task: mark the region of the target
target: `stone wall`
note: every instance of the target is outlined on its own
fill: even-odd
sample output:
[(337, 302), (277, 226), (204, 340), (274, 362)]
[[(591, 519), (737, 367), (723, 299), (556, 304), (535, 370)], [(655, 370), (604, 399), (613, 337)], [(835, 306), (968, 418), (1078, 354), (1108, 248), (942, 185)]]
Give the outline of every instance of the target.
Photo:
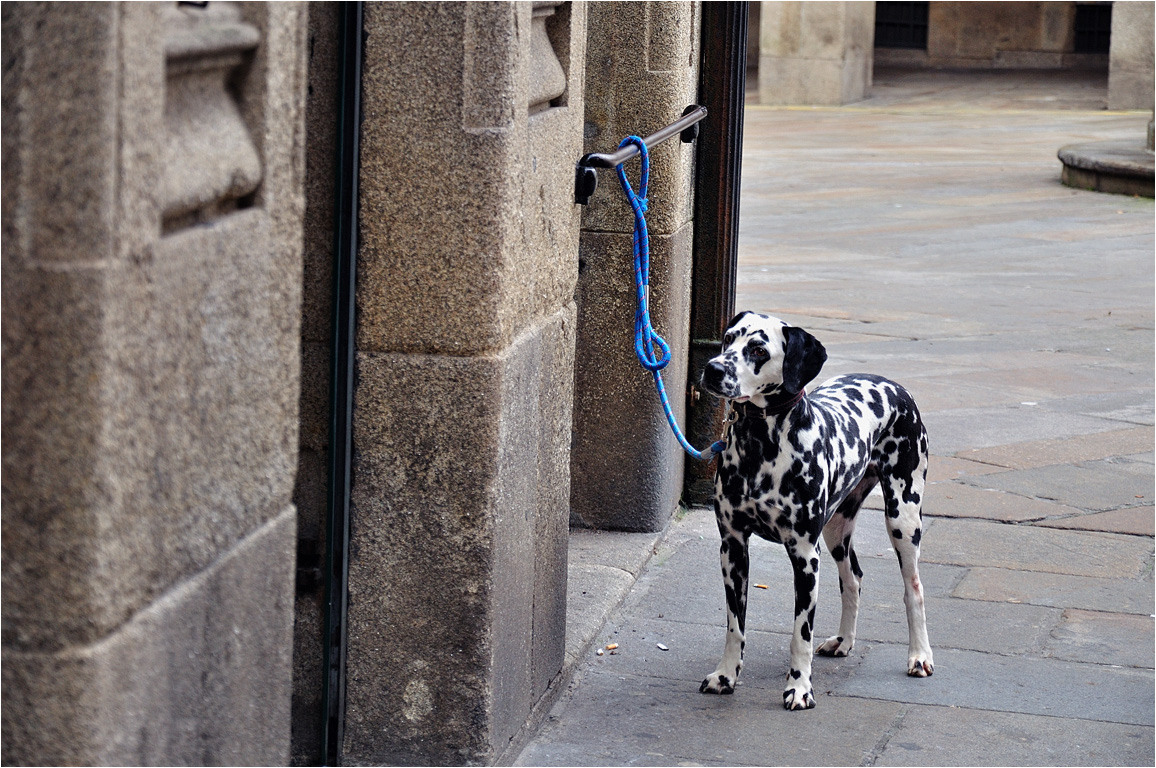
[(1073, 50), (1075, 3), (1061, 2), (1027, 2), (1023, 3), (979, 2), (975, 3), (932, 3), (929, 11), (928, 28), (928, 57), (933, 60), (949, 60), (958, 66), (1028, 67), (1033, 68), (1060, 67), (1063, 53)]
[[(988, 69), (1097, 69), (1106, 66), (1107, 58), (1104, 54), (1074, 53), (1076, 2), (931, 2), (928, 8), (927, 50), (878, 48), (875, 53), (876, 63), (939, 68)], [(1118, 3), (1115, 7), (1132, 3)]]
[(1153, 94), (1156, 83), (1154, 76), (1154, 4), (1150, 2), (1115, 2), (1113, 6), (1108, 92), (1108, 109), (1153, 109)]
[(863, 99), (870, 85), (873, 64), (874, 2), (761, 2), (758, 85), (759, 103), (771, 105), (839, 105)]
[[(600, 172), (599, 186), (583, 217), (577, 293), (578, 327), (572, 464), (571, 523), (578, 526), (638, 531), (661, 531), (675, 510), (681, 495), (683, 452), (672, 435), (655, 392), (652, 376), (639, 365), (634, 353), (635, 286), (632, 255), (633, 214), (613, 170)], [(696, 100), (699, 51), (699, 6), (692, 2), (641, 3), (607, 2), (590, 4), (585, 119), (585, 152), (612, 152), (624, 136), (634, 134), (645, 137), (677, 119)], [(691, 263), (694, 147), (672, 139), (650, 152), (651, 170), (648, 220), (651, 255), (651, 311), (653, 326), (671, 345), (672, 361), (663, 374), (677, 418), (684, 422), (687, 369)], [(633, 159), (625, 165), (633, 187), (639, 184), (639, 160)]]
[(354, 477), (352, 490), (345, 763), (356, 764), (494, 762), (508, 749), (559, 673), (563, 662), (570, 445), (579, 211), (573, 202), (573, 168), (581, 150), (586, 7), (580, 3), (374, 3), (367, 6), (358, 277), (357, 381), (354, 406)]
[(219, 3), (207, 6), (30, 3), (3, 5), (3, 761), (12, 764), (279, 764), (288, 759), (295, 510), (290, 498), (297, 450), (304, 19), (303, 6)]

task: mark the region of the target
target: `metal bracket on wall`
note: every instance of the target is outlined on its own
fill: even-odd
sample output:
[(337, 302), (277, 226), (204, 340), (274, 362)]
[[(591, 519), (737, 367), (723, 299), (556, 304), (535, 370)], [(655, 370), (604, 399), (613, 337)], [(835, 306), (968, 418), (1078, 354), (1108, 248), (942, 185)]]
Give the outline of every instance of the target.
[[(638, 146), (630, 145), (611, 153), (592, 153), (584, 155), (577, 163), (575, 182), (575, 204), (586, 205), (597, 187), (597, 168), (614, 168), (639, 152)], [(643, 140), (649, 149), (679, 134), (682, 143), (692, 143), (698, 137), (699, 129), (698, 123), (707, 116), (707, 109), (699, 105), (690, 105), (685, 109), (681, 118)]]

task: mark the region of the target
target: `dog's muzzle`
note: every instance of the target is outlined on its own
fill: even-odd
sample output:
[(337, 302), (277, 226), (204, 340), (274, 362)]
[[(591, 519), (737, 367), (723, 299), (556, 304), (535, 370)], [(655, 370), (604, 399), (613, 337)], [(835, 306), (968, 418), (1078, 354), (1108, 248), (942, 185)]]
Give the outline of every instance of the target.
[(721, 397), (733, 397), (732, 393), (728, 391), (728, 387), (726, 386), (727, 370), (724, 364), (717, 360), (711, 360), (704, 368), (701, 378), (701, 382), (704, 389), (711, 393)]

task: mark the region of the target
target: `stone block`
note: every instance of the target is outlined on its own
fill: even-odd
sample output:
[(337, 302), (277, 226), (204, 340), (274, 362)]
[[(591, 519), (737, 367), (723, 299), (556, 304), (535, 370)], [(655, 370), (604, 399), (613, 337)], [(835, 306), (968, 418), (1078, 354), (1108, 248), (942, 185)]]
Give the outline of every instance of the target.
[(348, 690), (345, 760), (355, 763), (428, 761), (452, 763), (493, 760), (515, 734), (563, 665), (570, 403), (565, 391), (572, 366), (573, 305), (524, 335), (501, 356), (461, 357), (363, 353), (359, 354), (350, 584)]
[[(575, 250), (580, 212), (572, 201), (573, 165), (581, 153), (582, 46), (566, 44), (563, 68), (568, 78), (565, 104), (529, 115), (529, 87), (538, 74), (530, 69), (531, 6), (527, 4), (422, 3), (405, 5), (383, 4), (366, 7), (366, 63), (363, 80), (366, 115), (362, 138), (358, 348), (369, 352), (401, 351), (457, 355), (490, 353), (504, 348), (525, 330), (571, 300), (577, 268), (572, 259), (558, 256)], [(558, 21), (568, 26), (557, 37), (581, 39), (585, 14), (567, 11)], [(416, 125), (437, 125), (437, 130), (413, 130)]]
[(1154, 23), (1152, 2), (1113, 3), (1109, 59), (1108, 109), (1153, 109), (1154, 71)]
[[(645, 3), (609, 2), (589, 5), (589, 40), (587, 56), (584, 152), (612, 153), (627, 135), (646, 137), (678, 119), (697, 98), (699, 12), (694, 2)], [(650, 152), (648, 228), (651, 236), (672, 234), (692, 219), (692, 174), (695, 147), (672, 138)], [(582, 228), (588, 232), (632, 232), (634, 218), (613, 169), (599, 172), (599, 187), (583, 213)], [(625, 164), (629, 180), (637, 192), (639, 185), (639, 162), (636, 157)]]
[(863, 99), (871, 80), (874, 33), (874, 5), (864, 2), (807, 3), (799, 2), (763, 2), (760, 21), (759, 103), (773, 105), (839, 105)]
[[(670, 429), (658, 399), (652, 375), (640, 366), (634, 352), (634, 316), (636, 308), (631, 235), (585, 232), (579, 257), (582, 263), (577, 296), (579, 306), (572, 465), (571, 521), (574, 525), (632, 531), (659, 531), (671, 517), (680, 497), (684, 455)], [(651, 317), (654, 328), (671, 346), (671, 362), (662, 373), (677, 422), (684, 423), (692, 237), (690, 225), (669, 236), (651, 236)]]
[(57, 650), (5, 650), (3, 677), (6, 710), (3, 732), (5, 763), (18, 764), (177, 765), (278, 765), (288, 760), (291, 629), (285, 618), (292, 611), (293, 553), (296, 525), (294, 509), (289, 506), (209, 567), (159, 599), (96, 642)]

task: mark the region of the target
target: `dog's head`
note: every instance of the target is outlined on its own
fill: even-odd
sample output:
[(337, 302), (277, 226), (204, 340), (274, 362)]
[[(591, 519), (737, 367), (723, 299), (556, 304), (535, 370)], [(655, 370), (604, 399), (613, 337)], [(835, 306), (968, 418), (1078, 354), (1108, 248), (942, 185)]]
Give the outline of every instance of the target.
[(818, 375), (827, 358), (823, 345), (803, 329), (791, 326), (776, 318), (751, 312), (742, 312), (730, 321), (723, 339), (721, 353), (708, 362), (702, 375), (703, 388), (718, 396), (740, 402), (750, 401), (757, 407), (766, 407), (769, 400), (779, 400), (781, 396), (793, 396)]

